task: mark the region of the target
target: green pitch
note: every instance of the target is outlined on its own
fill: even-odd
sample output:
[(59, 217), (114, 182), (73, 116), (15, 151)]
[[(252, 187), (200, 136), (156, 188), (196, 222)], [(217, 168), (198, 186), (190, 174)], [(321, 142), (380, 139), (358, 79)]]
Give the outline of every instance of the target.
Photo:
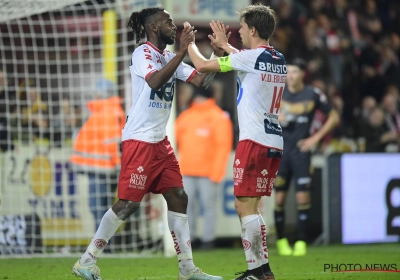
[[(346, 264), (349, 270), (349, 264), (360, 264), (364, 269), (366, 265), (373, 265), (377, 268), (384, 265), (391, 265), (389, 269), (400, 270), (400, 244), (387, 244), (383, 245), (363, 245), (351, 246), (337, 245), (325, 247), (309, 247), (307, 257), (279, 257), (275, 248), (270, 248), (269, 253), (271, 267), (275, 274), (277, 280), (290, 279), (400, 279), (400, 273), (392, 272), (328, 272), (324, 272), (324, 266)], [(171, 279), (177, 279), (178, 266), (176, 257), (170, 258), (155, 257), (149, 258), (109, 258), (105, 256), (98, 261), (103, 279), (107, 280), (138, 279), (142, 280)], [(58, 258), (4, 259), (0, 258), (0, 280), (7, 279), (22, 279), (26, 280), (33, 279), (43, 280), (48, 279), (78, 279), (71, 275), (71, 268), (77, 258)], [(218, 249), (208, 252), (194, 251), (195, 264), (208, 273), (222, 276), (226, 279), (234, 279), (234, 272), (244, 271), (246, 267), (243, 250), (239, 248), (232, 249)]]

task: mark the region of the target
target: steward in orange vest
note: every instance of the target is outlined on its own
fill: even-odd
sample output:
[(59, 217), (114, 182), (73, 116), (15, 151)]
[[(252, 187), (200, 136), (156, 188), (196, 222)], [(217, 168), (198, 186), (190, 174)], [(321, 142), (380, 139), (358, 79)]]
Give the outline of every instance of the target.
[[(233, 132), (232, 123), (227, 113), (220, 109), (212, 97), (200, 103), (193, 102), (191, 106), (180, 114), (177, 119), (175, 125), (175, 132), (178, 149), (179, 163), (182, 175), (193, 176), (207, 177), (212, 181), (218, 183), (222, 181), (224, 177), (229, 156), (232, 150), (233, 140)], [(203, 89), (196, 89), (198, 92)]]
[(119, 169), (121, 160), (119, 145), (121, 141), (122, 128), (125, 122), (125, 115), (121, 105), (121, 101), (120, 97), (114, 96), (107, 99), (95, 100), (89, 102), (88, 107), (91, 112), (91, 114), (80, 130), (74, 143), (73, 150), (70, 160), (75, 170), (83, 172), (90, 172), (107, 174), (114, 173)]

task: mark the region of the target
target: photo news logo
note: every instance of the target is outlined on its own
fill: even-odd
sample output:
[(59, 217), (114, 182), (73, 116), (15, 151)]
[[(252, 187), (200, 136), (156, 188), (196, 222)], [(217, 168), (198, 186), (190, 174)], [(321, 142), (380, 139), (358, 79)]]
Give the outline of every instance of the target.
[(395, 272), (400, 273), (400, 270), (397, 269), (397, 264), (392, 263), (386, 264), (388, 263), (368, 263), (364, 264), (356, 263), (352, 264), (352, 263), (343, 263), (339, 264), (324, 264), (324, 272)]

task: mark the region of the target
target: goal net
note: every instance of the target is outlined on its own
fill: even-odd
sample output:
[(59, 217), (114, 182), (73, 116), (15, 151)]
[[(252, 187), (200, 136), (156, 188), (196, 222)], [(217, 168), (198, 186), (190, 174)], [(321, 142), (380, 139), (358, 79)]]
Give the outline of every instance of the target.
[[(1, 144), (0, 163), (0, 256), (8, 256), (18, 254), (47, 253), (79, 253), (86, 249), (103, 215), (116, 199), (117, 174), (95, 175), (75, 170), (70, 160), (73, 152), (75, 139), (92, 114), (87, 105), (94, 100), (120, 96), (122, 111), (130, 106), (130, 91), (129, 58), (135, 47), (132, 32), (126, 26), (131, 12), (150, 6), (159, 5), (159, 1), (111, 0), (96, 1), (66, 0), (44, 0), (10, 1), (0, 0), (0, 115)], [(112, 253), (126, 253), (171, 252), (164, 241), (171, 239), (165, 220), (165, 205), (160, 195), (147, 195), (142, 201), (140, 209), (125, 221), (105, 249)], [(94, 130), (105, 129), (99, 125), (91, 125), (93, 135), (98, 135)]]

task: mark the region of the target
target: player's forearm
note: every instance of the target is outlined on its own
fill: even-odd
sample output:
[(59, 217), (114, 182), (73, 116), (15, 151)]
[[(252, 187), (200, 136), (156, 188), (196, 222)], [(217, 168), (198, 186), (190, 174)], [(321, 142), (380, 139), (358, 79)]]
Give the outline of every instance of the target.
[(206, 62), (208, 61), (200, 52), (194, 42), (193, 42), (189, 44), (188, 49), (189, 56), (192, 62), (196, 69), (197, 70), (200, 72), (208, 72), (207, 69), (205, 69)]
[[(210, 86), (215, 76), (216, 72), (209, 72), (206, 76), (202, 83), (202, 87), (207, 88)], [(210, 61), (212, 59), (216, 59), (220, 56), (215, 55), (214, 52), (213, 52), (210, 57)]]
[(172, 58), (160, 71), (156, 72), (149, 77), (146, 81), (151, 88), (155, 90), (158, 90), (169, 81), (172, 76), (175, 72), (179, 65), (181, 63), (185, 56), (185, 52), (178, 52), (175, 57)]
[(197, 71), (202, 72), (200, 73), (211, 72), (221, 72), (221, 68), (220, 67), (218, 58), (210, 59), (209, 60), (205, 58), (204, 57), (199, 51), (197, 47), (194, 43), (190, 43), (192, 44), (189, 44), (188, 49), (189, 55)]
[(318, 136), (318, 140), (320, 140), (332, 130), (334, 129), (339, 122), (339, 115), (335, 109), (333, 109), (329, 114), (328, 118), (322, 127), (316, 134)]

